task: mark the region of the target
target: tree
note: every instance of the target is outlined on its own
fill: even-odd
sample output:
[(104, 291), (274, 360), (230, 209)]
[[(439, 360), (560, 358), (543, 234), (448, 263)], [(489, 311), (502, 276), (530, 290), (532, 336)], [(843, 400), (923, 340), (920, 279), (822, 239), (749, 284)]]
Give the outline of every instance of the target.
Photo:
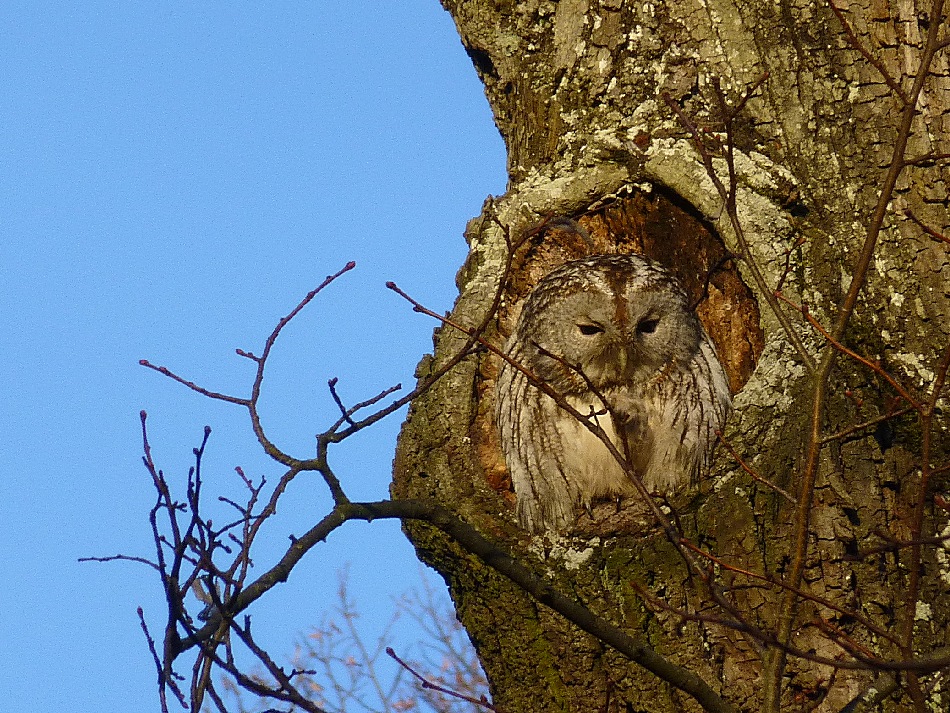
[[(709, 292), (700, 313), (729, 366), (736, 403), (712, 479), (666, 523), (637, 531), (598, 519), (568, 540), (539, 544), (513, 529), (488, 405), (498, 357), (480, 353), (465, 361), (413, 405), (398, 450), (394, 494), (444, 502), (483, 532), (490, 533), (556, 588), (621, 628), (663, 661), (637, 660), (572, 625), (427, 525), (406, 524), (421, 557), (444, 574), (491, 682), (495, 702), (503, 710), (693, 710), (700, 699), (707, 710), (841, 710), (857, 698), (924, 710), (939, 703), (947, 657), (946, 486), (947, 465), (948, 253), (946, 24), (942, 2), (897, 6), (781, 3), (447, 2), (465, 46), (477, 68), (509, 152), (510, 188), (467, 227), (471, 249), (451, 322), (474, 329), (500, 303), (498, 320), (489, 320), (485, 339), (498, 345), (512, 327), (510, 311), (538, 276), (586, 248), (542, 226), (551, 215), (577, 218), (604, 252), (635, 250), (658, 258), (686, 277), (696, 295)], [(466, 334), (444, 327), (430, 370), (465, 347)]]
[[(238, 677), (239, 684), (308, 710), (320, 709), (294, 688), (294, 678), (257, 647), (241, 612), (289, 573), (306, 551), (350, 519), (401, 518), (422, 560), (443, 574), (489, 679), (495, 707), (505, 711), (660, 711), (940, 709), (950, 657), (950, 582), (946, 376), (950, 362), (950, 216), (947, 193), (948, 127), (947, 31), (942, 1), (894, 6), (768, 2), (656, 3), (444, 0), (485, 88), (509, 154), (510, 187), (467, 226), (470, 254), (459, 276), (460, 297), (438, 332), (434, 356), (421, 361), (417, 389), (392, 401), (389, 392), (351, 408), (319, 439), (316, 458), (283, 454), (267, 438), (255, 413), (267, 356), (282, 328), (323, 286), (280, 322), (256, 361), (259, 372), (249, 399), (216, 394), (163, 370), (192, 388), (248, 409), (263, 448), (288, 470), (272, 490), (246, 479), (247, 499), (236, 522), (217, 530), (201, 518), (197, 468), (184, 503), (177, 502), (146, 449), (146, 461), (160, 494), (152, 518), (170, 614), (162, 646), (152, 645), (164, 692), (175, 686), (174, 661), (187, 652), (197, 652), (192, 692), (206, 690), (213, 665), (235, 673), (230, 642), (239, 640), (260, 658), (273, 680), (268, 686)], [(624, 505), (600, 504), (564, 537), (529, 537), (517, 527), (492, 417), (493, 384), (518, 303), (543, 273), (582, 253), (643, 251), (671, 268), (690, 291), (727, 367), (736, 401), (713, 471), (697, 493)], [(328, 463), (330, 447), (410, 402), (412, 406), (397, 448), (392, 501), (351, 503)], [(261, 577), (249, 579), (247, 551), (289, 480), (306, 469), (321, 472), (337, 505)], [(204, 625), (187, 613), (186, 591), (204, 581), (210, 609)], [(216, 565), (228, 537), (238, 546), (229, 566)], [(165, 514), (171, 536), (154, 524)], [(565, 217), (584, 229), (565, 229)]]

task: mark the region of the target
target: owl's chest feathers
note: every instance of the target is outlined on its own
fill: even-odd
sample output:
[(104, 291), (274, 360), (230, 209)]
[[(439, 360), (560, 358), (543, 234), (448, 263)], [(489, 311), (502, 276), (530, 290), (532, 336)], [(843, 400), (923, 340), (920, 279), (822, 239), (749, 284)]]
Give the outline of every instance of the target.
[[(668, 493), (688, 483), (692, 477), (693, 455), (676, 426), (677, 416), (655, 390), (648, 388), (646, 392), (634, 393), (628, 388), (606, 391), (603, 395), (610, 405), (613, 418), (597, 398), (589, 395), (568, 397), (568, 402), (581, 413), (600, 426), (621, 455), (628, 458), (630, 467), (642, 479), (647, 491)], [(585, 505), (600, 499), (630, 496), (637, 492), (634, 482), (603, 442), (582, 423), (570, 417), (561, 421), (563, 471), (574, 491), (575, 501)]]

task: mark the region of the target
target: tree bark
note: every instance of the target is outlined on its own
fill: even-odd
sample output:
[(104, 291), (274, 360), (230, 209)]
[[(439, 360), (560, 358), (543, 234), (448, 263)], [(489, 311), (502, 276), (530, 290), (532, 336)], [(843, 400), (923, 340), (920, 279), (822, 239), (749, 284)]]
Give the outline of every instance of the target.
[[(470, 329), (482, 323), (502, 295), (483, 337), (500, 348), (512, 327), (519, 302), (540, 277), (567, 260), (596, 252), (641, 252), (669, 266), (694, 296), (731, 379), (735, 404), (713, 472), (697, 491), (670, 503), (698, 569), (663, 530), (633, 509), (601, 505), (565, 537), (530, 537), (519, 528), (491, 413), (498, 358), (485, 350), (468, 356), (412, 406), (397, 448), (393, 495), (436, 500), (505, 548), (559, 590), (703, 680), (735, 709), (840, 711), (857, 698), (882, 690), (883, 710), (947, 706), (945, 667), (920, 662), (947, 657), (950, 644), (950, 536), (946, 388), (929, 401), (945, 375), (950, 331), (950, 245), (939, 238), (950, 229), (947, 188), (950, 141), (950, 78), (945, 50), (936, 52), (904, 134), (900, 125), (933, 27), (947, 38), (939, 2), (853, 2), (840, 8), (798, 0), (711, 0), (627, 3), (616, 0), (444, 0), (481, 80), (508, 151), (509, 189), (465, 230), (471, 251), (458, 277), (460, 294), (450, 319)], [(490, 680), (495, 704), (503, 711), (700, 711), (696, 699), (568, 622), (434, 528), (416, 522), (405, 527), (421, 558), (442, 573)], [(467, 336), (447, 325), (437, 330), (435, 353), (418, 366), (422, 379), (458, 352)], [(908, 137), (894, 188), (875, 235), (875, 210), (903, 135)], [(573, 218), (586, 228), (590, 239), (560, 229), (553, 217)], [(809, 318), (867, 362), (839, 351)], [(861, 286), (852, 315), (845, 314), (851, 287)], [(900, 670), (911, 658), (918, 663), (910, 674)], [(736, 179), (727, 176), (730, 151)]]

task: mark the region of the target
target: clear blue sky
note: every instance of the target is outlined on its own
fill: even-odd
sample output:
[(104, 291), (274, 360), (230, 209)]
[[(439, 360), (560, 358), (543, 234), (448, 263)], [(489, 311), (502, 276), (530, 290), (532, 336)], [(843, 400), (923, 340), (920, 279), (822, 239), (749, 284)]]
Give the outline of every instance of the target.
[[(238, 408), (208, 401), (137, 365), (141, 357), (163, 364), (213, 389), (246, 396), (252, 374), (250, 362), (233, 355), (236, 347), (257, 352), (273, 326), (308, 290), (352, 259), (359, 267), (326, 291), (277, 342), (262, 406), (266, 427), (282, 448), (302, 457), (312, 452), (313, 436), (336, 418), (325, 384), (334, 375), (344, 400), (359, 401), (396, 382), (410, 384), (415, 363), (431, 346), (432, 325), (382, 286), (390, 279), (436, 310), (449, 309), (455, 296), (454, 277), (467, 249), (460, 233), (488, 194), (501, 194), (505, 186), (503, 149), (479, 83), (451, 22), (436, 0), (341, 2), (326, 0), (269, 3), (8, 0), (0, 5), (0, 364), (3, 376), (0, 445), (0, 708), (11, 711), (158, 710), (154, 672), (134, 611), (141, 604), (154, 628), (163, 622), (159, 583), (151, 570), (130, 563), (79, 564), (78, 557), (111, 554), (153, 555), (146, 515), (155, 498), (141, 460), (138, 412), (148, 411), (154, 455), (171, 480), (182, 486), (203, 426), (213, 427), (205, 465), (206, 487), (235, 495), (234, 465), (251, 475), (280, 475), (256, 449), (246, 417)], [(419, 577), (411, 549), (392, 522), (350, 526), (309, 557), (292, 579), (252, 611), (257, 630), (273, 652), (291, 652), (295, 634), (316, 623), (334, 598), (337, 569), (351, 561), (352, 592), (362, 604), (370, 637), (392, 609), (390, 597), (413, 586)], [(337, 450), (334, 462), (352, 498), (384, 498), (399, 416)], [(320, 481), (300, 478), (257, 557), (260, 570), (288, 540), (325, 512), (328, 500)]]

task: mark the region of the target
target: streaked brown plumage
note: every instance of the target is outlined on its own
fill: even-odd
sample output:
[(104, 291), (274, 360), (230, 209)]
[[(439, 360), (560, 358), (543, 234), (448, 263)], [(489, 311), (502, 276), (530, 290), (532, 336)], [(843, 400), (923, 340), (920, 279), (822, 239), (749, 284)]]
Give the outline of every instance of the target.
[[(543, 278), (527, 297), (505, 353), (565, 398), (578, 411), (599, 423), (621, 453), (629, 452), (630, 465), (651, 492), (670, 493), (696, 482), (708, 465), (710, 452), (732, 405), (727, 381), (713, 346), (678, 283), (663, 267), (639, 255), (600, 255), (569, 262)], [(573, 523), (580, 508), (600, 499), (632, 495), (635, 485), (597, 437), (510, 364), (503, 363), (496, 388), (496, 419), (506, 460), (516, 494), (519, 521), (529, 532), (562, 531)]]

